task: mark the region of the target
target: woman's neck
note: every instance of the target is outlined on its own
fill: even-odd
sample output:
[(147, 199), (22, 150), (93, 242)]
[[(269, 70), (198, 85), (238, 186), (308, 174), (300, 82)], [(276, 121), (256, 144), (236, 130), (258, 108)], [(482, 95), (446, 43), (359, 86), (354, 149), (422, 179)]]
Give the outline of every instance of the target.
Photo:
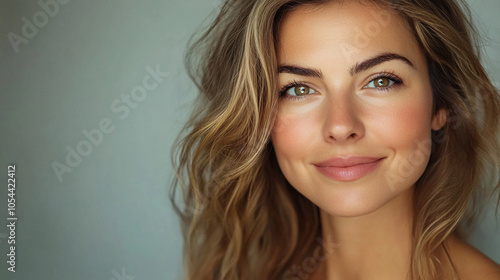
[(323, 240), (331, 240), (335, 245), (333, 249), (325, 252), (326, 256), (319, 265), (313, 279), (332, 280), (336, 279), (349, 280), (373, 280), (378, 279), (389, 280), (393, 279), (397, 280), (406, 279), (409, 272), (412, 247), (413, 201), (413, 188), (411, 188), (375, 211), (365, 215), (356, 217), (337, 217), (321, 211), (322, 235)]

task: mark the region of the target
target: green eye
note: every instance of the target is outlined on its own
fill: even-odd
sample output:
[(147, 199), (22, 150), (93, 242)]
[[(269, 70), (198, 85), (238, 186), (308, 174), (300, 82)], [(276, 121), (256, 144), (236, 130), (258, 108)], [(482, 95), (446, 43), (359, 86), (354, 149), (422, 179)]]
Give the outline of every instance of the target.
[(307, 95), (312, 93), (316, 93), (317, 92), (313, 89), (307, 86), (301, 85), (296, 85), (298, 86), (293, 86), (287, 89), (285, 93), (291, 96), (302, 96)]

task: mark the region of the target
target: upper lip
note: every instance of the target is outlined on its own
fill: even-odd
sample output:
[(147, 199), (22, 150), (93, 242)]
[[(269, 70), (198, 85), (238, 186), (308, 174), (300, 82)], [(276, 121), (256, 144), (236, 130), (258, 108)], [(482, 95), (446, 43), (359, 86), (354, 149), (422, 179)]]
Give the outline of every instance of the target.
[(342, 157), (336, 157), (317, 163), (315, 163), (316, 166), (321, 167), (348, 167), (357, 165), (362, 164), (370, 163), (374, 162), (383, 158), (384, 157), (378, 157), (356, 156), (344, 156)]

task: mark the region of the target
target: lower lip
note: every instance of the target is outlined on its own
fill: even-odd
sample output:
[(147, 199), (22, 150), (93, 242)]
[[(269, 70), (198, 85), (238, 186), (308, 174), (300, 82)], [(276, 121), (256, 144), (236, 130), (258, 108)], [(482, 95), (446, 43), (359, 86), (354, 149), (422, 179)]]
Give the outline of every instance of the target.
[(380, 159), (373, 162), (365, 163), (347, 167), (316, 166), (317, 169), (323, 174), (328, 177), (338, 181), (342, 181), (347, 182), (357, 180), (363, 177), (378, 167), (383, 159)]

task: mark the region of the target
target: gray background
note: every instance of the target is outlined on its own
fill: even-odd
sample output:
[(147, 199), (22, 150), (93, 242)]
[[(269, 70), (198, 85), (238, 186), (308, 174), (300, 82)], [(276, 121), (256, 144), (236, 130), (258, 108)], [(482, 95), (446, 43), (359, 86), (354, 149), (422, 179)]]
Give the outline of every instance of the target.
[[(189, 111), (195, 90), (184, 73), (182, 60), (188, 37), (219, 5), (219, 1), (185, 0), (142, 0), (70, 1), (59, 8), (27, 43), (20, 43), (17, 54), (7, 35), (11, 32), (22, 36), (23, 16), (33, 23), (33, 15), (42, 10), (37, 1), (15, 1), (1, 0), (0, 5), (0, 66), (0, 180), (0, 279), (143, 280), (176, 279), (180, 271), (182, 241), (176, 217), (167, 198), (172, 173), (169, 154), (172, 143)], [(500, 80), (500, 0), (469, 0), (481, 30), (489, 36), (484, 61), (498, 88)], [(17, 164), (17, 229), (16, 273), (7, 272), (7, 183), (7, 166), (10, 162)], [(86, 156), (59, 180), (52, 168), (53, 161), (66, 164), (67, 147), (75, 150), (86, 138), (82, 132), (99, 128), (99, 123), (107, 118), (115, 130), (104, 135)], [(477, 229), (471, 242), (496, 261), (500, 263), (500, 231), (490, 211)], [(129, 106), (129, 115), (117, 111), (111, 105), (125, 106), (121, 95), (130, 95), (148, 74), (147, 66), (169, 73), (154, 90), (148, 91), (144, 99)]]

